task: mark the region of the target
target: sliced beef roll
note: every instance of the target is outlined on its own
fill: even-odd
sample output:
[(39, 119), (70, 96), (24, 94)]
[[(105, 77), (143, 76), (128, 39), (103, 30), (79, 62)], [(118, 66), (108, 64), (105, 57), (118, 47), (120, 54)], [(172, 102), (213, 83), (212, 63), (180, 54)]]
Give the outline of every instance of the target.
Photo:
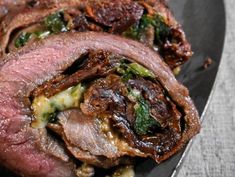
[[(164, 1), (160, 0), (140, 0), (136, 1), (132, 0), (116, 0), (112, 1), (106, 0), (72, 0), (52, 0), (50, 1), (37, 0), (33, 1), (26, 1), (25, 5), (21, 5), (14, 8), (2, 19), (0, 26), (0, 48), (2, 55), (18, 49), (37, 40), (40, 40), (52, 34), (71, 31), (75, 32), (96, 31), (101, 31), (120, 35), (137, 40), (152, 48), (159, 53), (167, 64), (173, 69), (181, 65), (189, 59), (192, 54), (190, 45), (186, 39), (185, 35), (181, 27), (175, 19)], [(4, 2), (2, 7), (4, 10)]]
[(188, 90), (177, 81), (169, 68), (153, 50), (135, 41), (104, 33), (85, 32), (83, 33), (69, 33), (58, 35), (53, 35), (26, 48), (23, 48), (4, 57), (0, 67), (0, 162), (4, 165), (22, 176), (69, 177), (75, 176), (80, 161), (94, 166), (108, 168), (121, 164), (132, 164), (134, 157), (149, 157), (159, 163), (179, 151), (193, 136), (199, 132), (200, 126), (197, 110), (189, 96)]

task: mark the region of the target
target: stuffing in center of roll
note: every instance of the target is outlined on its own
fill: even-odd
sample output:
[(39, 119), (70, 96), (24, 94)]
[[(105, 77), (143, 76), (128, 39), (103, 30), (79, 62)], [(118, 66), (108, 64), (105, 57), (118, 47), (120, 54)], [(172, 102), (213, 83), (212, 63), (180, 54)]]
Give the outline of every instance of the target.
[(101, 50), (90, 51), (85, 54), (68, 69), (62, 74), (42, 85), (32, 92), (33, 101), (32, 108), (35, 118), (32, 123), (33, 128), (42, 128), (46, 127), (59, 135), (65, 144), (67, 149), (72, 153), (74, 157), (86, 163), (105, 168), (107, 168), (121, 164), (130, 164), (130, 157), (151, 157), (157, 161), (160, 156), (172, 150), (181, 137), (184, 128), (181, 124), (182, 120), (182, 114), (155, 77), (154, 73), (136, 62), (132, 62), (129, 58), (109, 52)]

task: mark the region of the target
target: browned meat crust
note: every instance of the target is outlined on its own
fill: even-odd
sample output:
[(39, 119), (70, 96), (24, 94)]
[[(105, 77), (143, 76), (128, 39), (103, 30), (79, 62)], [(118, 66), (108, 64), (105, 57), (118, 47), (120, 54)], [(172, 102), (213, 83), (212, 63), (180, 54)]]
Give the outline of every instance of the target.
[[(70, 66), (82, 55), (91, 50), (99, 50), (106, 51), (129, 58), (132, 61), (137, 62), (154, 72), (157, 80), (162, 86), (169, 96), (173, 103), (182, 109), (183, 117), (185, 128), (181, 133), (181, 137), (177, 140), (170, 151), (164, 151), (163, 154), (158, 154), (154, 157), (157, 162), (161, 162), (174, 154), (178, 151), (199, 131), (200, 127), (198, 113), (189, 96), (188, 90), (177, 81), (168, 67), (154, 51), (137, 42), (108, 34), (89, 32), (84, 33), (77, 33), (56, 35), (34, 44), (28, 47), (8, 55), (3, 58), (0, 69), (0, 105), (1, 103), (0, 112), (0, 161), (9, 168), (25, 176), (59, 176), (74, 176), (74, 164), (66, 160), (65, 156), (55, 155), (38, 147), (41, 141), (39, 130), (30, 128), (30, 124), (32, 117), (30, 110), (29, 96), (31, 92), (45, 82), (54, 78), (55, 76), (62, 75), (66, 69)], [(126, 120), (121, 116), (116, 116), (114, 120), (117, 122), (116, 126), (121, 128), (131, 140), (135, 140), (132, 132), (126, 132)], [(166, 141), (163, 137), (162, 141)], [(59, 144), (55, 144), (57, 148)]]
[[(148, 7), (149, 11), (152, 11), (152, 7), (166, 19), (168, 23), (171, 27), (173, 35), (177, 41), (178, 42), (172, 43), (168, 43), (170, 42), (165, 43), (162, 50), (165, 62), (169, 65), (172, 69), (185, 63), (192, 55), (191, 46), (187, 40), (182, 28), (180, 24), (178, 23), (167, 5), (167, 4), (166, 0), (144, 0), (145, 3), (144, 3), (146, 7)], [(148, 6), (149, 4), (150, 6), (149, 8)]]
[(130, 25), (131, 24), (133, 24), (138, 21), (141, 17), (143, 13), (143, 8), (139, 4), (135, 3), (130, 0), (122, 1), (118, 0), (110, 1), (105, 0), (99, 1), (93, 0), (86, 8), (87, 16), (95, 20), (96, 22), (106, 26), (111, 27), (110, 32), (113, 33), (120, 33), (126, 30)]
[[(0, 51), (1, 55), (11, 51), (8, 47), (12, 39), (12, 33), (18, 30), (42, 21), (47, 16), (61, 9), (68, 9), (64, 18), (72, 23), (72, 28), (76, 31), (82, 32), (83, 31), (105, 31), (111, 33), (120, 34), (138, 22), (143, 14), (143, 7), (149, 15), (160, 14), (163, 18), (170, 30), (170, 35), (169, 39), (164, 39), (163, 43), (154, 44), (154, 27), (148, 27), (146, 31), (139, 40), (149, 46), (156, 48), (166, 63), (173, 69), (185, 63), (192, 55), (191, 47), (186, 38), (181, 26), (175, 19), (165, 2), (161, 0), (143, 0), (135, 1), (131, 0), (125, 1), (113, 0), (115, 1), (103, 0), (99, 1), (91, 0), (72, 0), (74, 1), (62, 0), (58, 1), (54, 0), (47, 1), (39, 0), (32, 6), (26, 5), (22, 5), (16, 9), (15, 9), (5, 17), (0, 25), (0, 44), (1, 42)], [(2, 6), (4, 11), (4, 6)]]
[(105, 79), (97, 80), (95, 84), (91, 86), (84, 96), (84, 102), (81, 106), (82, 111), (87, 114), (91, 116), (96, 116), (105, 112), (110, 112), (115, 123), (114, 126), (115, 130), (117, 128), (121, 131), (123, 135), (128, 141), (131, 146), (138, 149), (154, 159), (158, 162), (160, 162), (162, 157), (174, 148), (174, 147), (180, 139), (183, 131), (180, 126), (180, 114), (175, 107), (175, 105), (171, 105), (170, 101), (167, 101), (160, 86), (141, 79), (137, 79), (129, 80), (127, 84), (128, 88), (132, 88), (137, 89), (143, 93), (148, 101), (150, 102), (151, 106), (150, 105), (151, 114), (155, 119), (159, 123), (163, 130), (159, 132), (152, 134), (150, 138), (148, 135), (141, 136), (137, 136), (133, 130), (135, 118), (134, 113), (128, 113), (126, 106), (130, 108), (134, 106), (132, 103), (128, 103), (127, 99), (125, 99), (127, 96), (127, 91), (125, 85), (121, 81), (120, 77), (114, 75), (110, 75)]

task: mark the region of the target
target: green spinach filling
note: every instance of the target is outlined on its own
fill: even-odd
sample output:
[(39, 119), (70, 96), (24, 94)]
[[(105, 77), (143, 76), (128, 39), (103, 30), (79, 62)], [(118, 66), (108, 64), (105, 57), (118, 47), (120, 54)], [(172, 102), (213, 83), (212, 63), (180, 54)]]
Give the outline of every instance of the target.
[(154, 79), (155, 77), (153, 72), (147, 69), (141, 65), (140, 65), (137, 63), (131, 63), (127, 64), (125, 60), (122, 60), (120, 64), (117, 69), (117, 72), (121, 74), (124, 81), (127, 81), (135, 76), (145, 77), (146, 78), (150, 78)]
[(63, 14), (62, 12), (58, 12), (56, 13), (51, 15), (46, 18), (45, 17), (44, 24), (47, 29), (48, 30), (52, 33), (57, 33), (69, 31), (68, 30), (66, 23), (63, 18)]
[(124, 36), (129, 37), (133, 39), (140, 40), (140, 39), (144, 32), (145, 33), (147, 28), (151, 26), (154, 28), (154, 40), (156, 44), (158, 44), (164, 42), (166, 38), (170, 36), (171, 32), (169, 27), (165, 22), (163, 17), (157, 14), (150, 16), (146, 14), (144, 14), (138, 23), (132, 26), (126, 31), (123, 34)]
[(139, 97), (138, 99), (138, 103), (134, 106), (136, 118), (134, 126), (134, 128), (137, 134), (141, 135), (145, 135), (149, 133), (152, 133), (150, 128), (159, 127), (159, 125), (157, 121), (153, 118), (150, 115), (150, 107), (148, 103), (143, 97)]
[(145, 135), (152, 132), (151, 130), (155, 128), (156, 127), (160, 127), (160, 125), (155, 119), (151, 117), (150, 110), (150, 106), (147, 100), (145, 100), (138, 90), (133, 89), (129, 89), (130, 91), (128, 97), (131, 100), (136, 102), (134, 109), (136, 119), (134, 124), (134, 128), (135, 132), (139, 135)]
[(45, 18), (42, 24), (44, 30), (40, 31), (30, 32), (22, 32), (15, 41), (15, 47), (18, 48), (24, 46), (29, 40), (33, 38), (36, 39), (42, 39), (50, 35), (50, 34), (54, 34), (68, 31), (67, 25), (63, 18), (63, 12), (60, 11), (60, 12), (55, 13)]
[(15, 41), (15, 47), (18, 48), (23, 46), (29, 41), (32, 36), (30, 35), (33, 33), (24, 32), (23, 31)]

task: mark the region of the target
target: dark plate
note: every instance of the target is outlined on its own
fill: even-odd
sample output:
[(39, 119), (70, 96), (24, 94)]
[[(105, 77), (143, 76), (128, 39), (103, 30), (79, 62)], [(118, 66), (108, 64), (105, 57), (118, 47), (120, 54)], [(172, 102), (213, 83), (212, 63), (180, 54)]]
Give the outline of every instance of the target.
[[(182, 24), (185, 32), (193, 48), (194, 54), (190, 61), (185, 64), (180, 75), (178, 76), (178, 80), (188, 87), (191, 96), (201, 116), (209, 101), (209, 97), (213, 87), (220, 62), (223, 49), (225, 34), (225, 10), (223, 0), (169, 0), (169, 4), (175, 15), (177, 20)], [(149, 160), (146, 161), (136, 167), (136, 177), (170, 177), (175, 175), (186, 152), (185, 150), (184, 150), (157, 166), (153, 161)], [(212, 65), (207, 69), (203, 69), (203, 63), (209, 56), (213, 61)]]
[[(191, 96), (195, 103), (201, 116), (208, 101), (215, 79), (222, 53), (225, 34), (225, 12), (223, 0), (170, 0), (169, 4), (177, 18), (183, 26), (187, 36), (192, 46), (195, 55), (192, 58), (182, 69), (182, 71), (178, 78), (181, 82), (189, 88)], [(182, 151), (168, 160), (158, 165), (152, 160), (147, 160), (140, 163), (136, 166), (136, 177), (169, 177), (176, 173), (179, 164), (186, 151)], [(205, 70), (202, 66), (207, 57), (212, 58), (213, 62), (209, 68)], [(12, 177), (14, 176), (4, 169), (0, 169), (0, 177)]]

